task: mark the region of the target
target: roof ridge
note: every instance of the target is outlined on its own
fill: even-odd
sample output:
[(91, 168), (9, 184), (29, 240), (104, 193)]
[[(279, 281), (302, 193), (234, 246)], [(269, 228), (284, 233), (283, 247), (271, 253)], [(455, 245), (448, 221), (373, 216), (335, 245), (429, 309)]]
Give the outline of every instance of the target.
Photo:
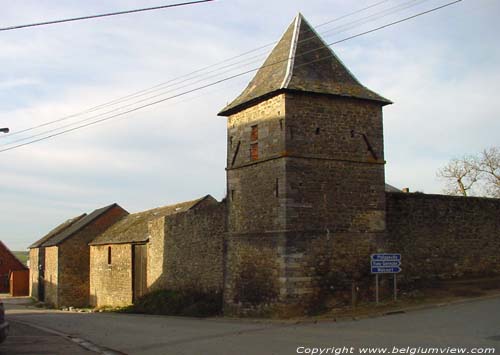
[(33, 243), (28, 247), (30, 249), (39, 247), (50, 240), (66, 230), (81, 219), (88, 215), (85, 212), (81, 214), (68, 219), (58, 225), (50, 230), (47, 234)]
[(294, 20), (295, 22), (294, 28), (292, 36), (292, 41), (289, 54), (285, 76), (280, 88), (282, 89), (287, 87), (290, 81), (293, 74), (294, 61), (296, 54), (297, 45), (298, 39), (298, 34), (302, 19), (302, 15), (299, 13)]
[(99, 217), (114, 207), (119, 206), (117, 203), (115, 203), (96, 209), (82, 218), (81, 218), (66, 228), (60, 233), (57, 234), (53, 237), (41, 244), (41, 246), (56, 246), (71, 237), (78, 232), (94, 221)]

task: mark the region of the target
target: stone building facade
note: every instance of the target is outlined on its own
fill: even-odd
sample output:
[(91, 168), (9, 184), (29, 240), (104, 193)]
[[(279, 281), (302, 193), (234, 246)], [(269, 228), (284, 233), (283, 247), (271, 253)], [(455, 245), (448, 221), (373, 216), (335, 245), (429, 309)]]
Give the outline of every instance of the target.
[(115, 204), (95, 210), (91, 213), (66, 222), (32, 245), (30, 253), (34, 258), (30, 264), (31, 272), (31, 296), (56, 307), (71, 306), (83, 307), (89, 304), (89, 252), (88, 243), (129, 212)]

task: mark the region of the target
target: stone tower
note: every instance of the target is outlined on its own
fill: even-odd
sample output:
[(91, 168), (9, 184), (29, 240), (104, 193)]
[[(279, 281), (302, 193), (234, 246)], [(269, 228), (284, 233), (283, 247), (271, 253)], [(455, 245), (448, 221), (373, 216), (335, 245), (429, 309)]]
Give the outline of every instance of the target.
[(384, 165), (382, 107), (391, 102), (363, 86), (344, 65), (299, 13), (245, 90), (218, 114), (228, 117), (227, 181), (228, 205), (228, 227), (224, 298), (227, 313), (264, 312), (285, 306), (304, 307), (343, 289), (351, 289), (352, 281), (361, 284), (369, 269), (369, 255), (383, 238), (385, 229)]

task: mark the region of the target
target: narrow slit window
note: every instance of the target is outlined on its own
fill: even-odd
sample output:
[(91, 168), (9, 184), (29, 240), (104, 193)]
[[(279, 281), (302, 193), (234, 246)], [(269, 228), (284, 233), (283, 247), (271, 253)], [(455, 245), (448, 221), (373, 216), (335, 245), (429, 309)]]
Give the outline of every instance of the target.
[(253, 125), (255, 126), (251, 126), (251, 141), (255, 141), (258, 140), (258, 125)]
[(281, 132), (283, 129), (283, 119), (280, 119), (279, 121), (280, 127)]
[(250, 147), (250, 157), (252, 161), (257, 160), (258, 160), (259, 157), (258, 152), (258, 143), (252, 143)]
[(279, 197), (279, 178), (276, 178), (275, 185), (275, 196), (278, 197)]
[(107, 261), (108, 265), (111, 265), (112, 260), (111, 247), (109, 246), (107, 250)]
[(317, 127), (315, 131), (315, 134), (318, 135), (320, 134), (320, 127)]

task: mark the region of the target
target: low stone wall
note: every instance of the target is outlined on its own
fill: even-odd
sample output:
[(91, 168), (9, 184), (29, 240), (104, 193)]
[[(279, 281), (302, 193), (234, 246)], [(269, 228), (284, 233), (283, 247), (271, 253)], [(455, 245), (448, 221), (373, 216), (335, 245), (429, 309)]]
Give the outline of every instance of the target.
[[(164, 217), (162, 223), (157, 222), (150, 224), (150, 234), (154, 239), (154, 236), (163, 236), (161, 245), (156, 245), (155, 253), (163, 256), (162, 260), (148, 266), (155, 275), (154, 279), (148, 278), (150, 283), (148, 286), (149, 290), (162, 289), (189, 290), (204, 292), (221, 292), (223, 281), (223, 239), (225, 228), (225, 203), (215, 203), (210, 205), (201, 206), (185, 212)], [(157, 233), (152, 229), (162, 227), (164, 233)]]
[(402, 253), (402, 272), (399, 276), (403, 282), (408, 282), (466, 277), (482, 277), (490, 275), (500, 275), (500, 199), (496, 199), (422, 194), (416, 193), (386, 193), (387, 209), (387, 222), (386, 251)]

